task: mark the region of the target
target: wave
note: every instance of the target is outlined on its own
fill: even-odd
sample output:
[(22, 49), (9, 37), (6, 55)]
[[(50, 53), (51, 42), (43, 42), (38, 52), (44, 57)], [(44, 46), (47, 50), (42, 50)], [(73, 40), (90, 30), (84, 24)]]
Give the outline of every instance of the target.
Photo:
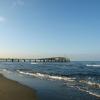
[(84, 78), (80, 77), (81, 78), (77, 77), (73, 76), (75, 77), (67, 76), (53, 75), (41, 73), (39, 72), (30, 72), (21, 70), (17, 70), (18, 73), (25, 75), (27, 75), (42, 79), (49, 80), (58, 80), (64, 82), (65, 85), (66, 83), (66, 85), (71, 87), (75, 87), (81, 91), (87, 92), (88, 93), (97, 97), (100, 97), (99, 91), (98, 91), (100, 88), (100, 83), (95, 83), (97, 82), (93, 81), (92, 77), (90, 78), (91, 77)]
[(98, 90), (100, 89), (100, 83), (93, 82), (88, 80), (87, 81), (85, 80), (80, 80), (79, 82), (83, 84), (86, 84), (82, 87), (77, 86), (78, 89), (82, 91), (84, 91), (94, 96), (99, 97), (100, 97), (100, 94), (96, 91), (95, 90), (95, 89)]
[[(76, 76), (83, 77), (95, 77), (93, 76), (98, 77), (100, 76), (100, 73), (95, 72), (97, 73), (93, 72), (95, 73), (91, 72), (88, 71), (87, 73), (85, 72), (83, 72), (79, 73), (81, 72), (73, 73), (67, 73), (69, 74), (64, 76), (78, 77)], [(63, 75), (62, 74), (62, 76), (63, 76)]]
[[(89, 72), (80, 72), (66, 73), (55, 73), (57, 72), (53, 73), (55, 72), (50, 72), (49, 74), (45, 72), (34, 72), (36, 71), (33, 72), (29, 69), (30, 70), (26, 69), (27, 70), (23, 69), (19, 69), (16, 71), (22, 74), (26, 74), (31, 76), (35, 76), (39, 77), (37, 76), (44, 78), (42, 77), (47, 78), (52, 78), (57, 77), (55, 78), (61, 79), (59, 78), (63, 79), (64, 77), (64, 79), (69, 78), (75, 79), (76, 78), (89, 77), (99, 77), (100, 75), (100, 73), (91, 72), (87, 71)], [(52, 77), (53, 75), (54, 77)]]
[(40, 64), (36, 62), (35, 62), (31, 62), (31, 64)]
[(74, 81), (75, 79), (76, 78), (72, 78), (59, 76), (52, 75), (40, 73), (38, 72), (34, 73), (33, 71), (33, 73), (29, 72), (26, 72), (18, 70), (16, 71), (19, 72), (21, 74), (28, 75), (40, 78), (40, 79), (44, 79), (57, 80), (70, 81)]
[(100, 65), (95, 64), (97, 65), (93, 64), (86, 64), (86, 66), (91, 67), (89, 66), (96, 67), (100, 67)]
[(84, 83), (93, 88), (100, 88), (100, 83), (92, 82), (92, 81), (80, 80), (79, 82), (84, 84)]
[(81, 91), (83, 91), (89, 93), (89, 94), (100, 98), (100, 94), (95, 93), (88, 90), (83, 89), (77, 86), (75, 87)]

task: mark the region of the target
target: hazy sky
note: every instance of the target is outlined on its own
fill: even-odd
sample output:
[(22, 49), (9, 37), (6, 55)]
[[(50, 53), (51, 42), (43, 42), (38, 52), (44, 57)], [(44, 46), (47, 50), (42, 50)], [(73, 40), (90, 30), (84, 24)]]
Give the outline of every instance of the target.
[(66, 56), (68, 55), (70, 57), (74, 60), (100, 60), (100, 0), (0, 0), (0, 57), (34, 57), (41, 56), (39, 57), (46, 56), (53, 56), (51, 55), (58, 56)]

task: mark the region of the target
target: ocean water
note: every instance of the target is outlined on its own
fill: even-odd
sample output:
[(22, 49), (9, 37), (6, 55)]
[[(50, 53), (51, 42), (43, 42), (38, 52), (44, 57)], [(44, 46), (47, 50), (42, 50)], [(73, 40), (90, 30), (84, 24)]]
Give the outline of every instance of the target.
[[(20, 82), (23, 84), (29, 85), (30, 87), (35, 88), (38, 90), (38, 94), (39, 94), (41, 98), (38, 99), (42, 100), (46, 100), (46, 96), (49, 97), (55, 98), (58, 100), (67, 100), (66, 93), (66, 86), (68, 91), (68, 86), (70, 89), (70, 87), (80, 91), (86, 92), (86, 93), (94, 96), (100, 98), (100, 62), (98, 61), (71, 61), (73, 62), (65, 63), (39, 63), (21, 62), (0, 62), (0, 72), (4, 74), (5, 76), (9, 78)], [(60, 94), (56, 97), (53, 97), (51, 96), (55, 93)], [(45, 92), (46, 90), (46, 94)], [(59, 98), (61, 99), (58, 99)]]

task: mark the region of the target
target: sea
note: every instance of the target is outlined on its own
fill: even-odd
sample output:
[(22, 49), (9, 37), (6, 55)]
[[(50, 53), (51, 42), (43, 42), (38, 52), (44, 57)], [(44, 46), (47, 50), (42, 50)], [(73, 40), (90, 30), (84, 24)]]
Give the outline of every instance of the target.
[[(97, 99), (99, 100), (100, 98), (100, 61), (70, 61), (72, 62), (60, 63), (45, 63), (23, 62), (0, 62), (0, 73), (1, 73), (6, 77), (9, 79), (14, 80), (24, 85), (26, 85), (36, 90), (37, 91), (38, 99), (38, 100), (72, 100), (77, 97), (77, 99), (75, 100), (82, 100), (85, 98), (80, 95), (85, 95), (83, 96), (90, 95), (93, 97), (91, 100), (95, 100), (95, 97), (99, 98)], [(68, 98), (69, 95), (69, 99)]]

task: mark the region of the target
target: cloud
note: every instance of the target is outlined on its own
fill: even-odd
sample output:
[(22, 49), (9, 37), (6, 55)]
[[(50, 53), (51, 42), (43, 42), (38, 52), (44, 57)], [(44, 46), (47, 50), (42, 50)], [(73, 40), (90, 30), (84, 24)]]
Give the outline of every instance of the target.
[(20, 0), (15, 0), (12, 5), (13, 7), (22, 6), (24, 5), (24, 1)]
[(6, 19), (2, 16), (0, 16), (0, 22), (4, 22)]

